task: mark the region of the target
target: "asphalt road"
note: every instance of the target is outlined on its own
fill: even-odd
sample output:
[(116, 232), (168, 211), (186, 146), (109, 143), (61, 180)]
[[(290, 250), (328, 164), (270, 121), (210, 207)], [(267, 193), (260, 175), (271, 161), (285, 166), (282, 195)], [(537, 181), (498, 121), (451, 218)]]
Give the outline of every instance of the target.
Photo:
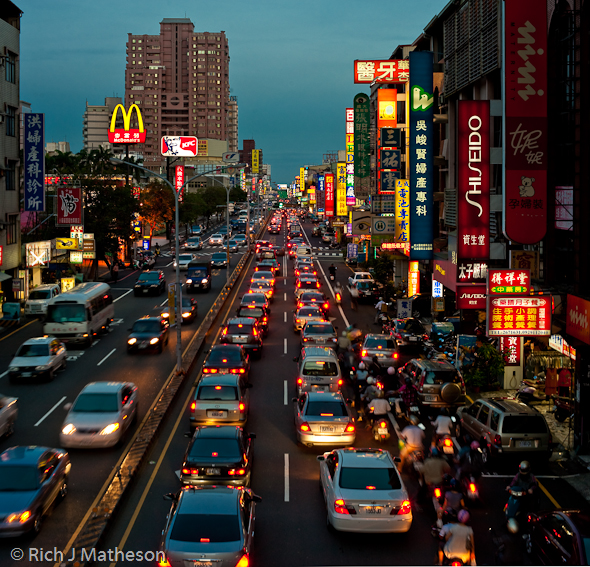
[[(430, 537), (431, 511), (414, 508), (414, 521), (409, 533), (400, 535), (371, 535), (332, 533), (326, 529), (324, 503), (318, 488), (319, 466), (315, 457), (324, 450), (304, 448), (295, 443), (292, 403), (296, 366), (292, 359), (298, 351), (299, 338), (292, 329), (294, 279), (291, 260), (285, 259), (272, 306), (269, 336), (265, 339), (262, 359), (252, 363), (251, 380), (253, 384), (248, 431), (255, 432), (252, 489), (264, 499), (257, 507), (256, 534), (251, 564), (255, 566), (308, 567), (333, 566), (429, 565), (434, 561), (438, 543)], [(19, 443), (55, 444), (63, 415), (59, 407), (36, 428), (34, 424), (62, 395), (71, 401), (82, 385), (91, 379), (114, 377), (118, 380), (133, 380), (141, 387), (140, 411), (144, 411), (174, 365), (174, 340), (161, 357), (128, 357), (124, 353), (126, 324), (153, 308), (154, 301), (127, 296), (117, 304), (117, 316), (126, 320), (76, 361), (51, 384), (27, 387), (0, 385), (5, 394), (20, 396), (21, 412), (14, 437), (1, 443), (0, 448)], [(184, 434), (189, 431), (188, 406), (194, 380), (198, 378), (199, 361), (193, 374), (179, 393), (161, 433), (131, 492), (98, 550), (157, 551), (169, 504), (161, 496), (179, 489), (178, 472), (188, 441)], [(72, 482), (67, 500), (58, 506), (39, 536), (27, 546), (61, 549), (87, 509), (101, 483), (117, 460), (120, 451), (72, 452)], [(504, 564), (521, 564), (526, 561), (519, 538), (506, 533), (502, 509), (506, 500), (505, 488), (515, 469), (513, 463), (506, 463), (481, 481), (482, 504), (472, 510), (472, 524), (475, 532), (476, 552), (479, 565), (495, 564), (496, 543), (492, 539), (489, 528), (494, 528), (507, 545)], [(568, 472), (554, 463), (537, 470), (548, 496), (541, 494), (541, 508), (580, 507), (580, 498), (560, 476)], [(322, 288), (331, 299), (331, 316), (340, 330), (353, 321), (364, 331), (379, 332), (373, 324), (374, 310), (373, 305), (361, 305), (355, 313), (345, 300), (341, 310), (335, 307), (326, 281)], [(332, 262), (338, 267), (337, 278), (344, 285), (350, 271), (340, 257), (319, 253), (319, 263), (326, 275)], [(247, 288), (255, 262), (251, 262), (247, 276), (242, 280), (219, 322), (223, 323)], [(360, 447), (378, 447), (360, 423), (355, 446)], [(2, 541), (0, 545), (0, 565), (24, 565), (7, 559), (14, 542)], [(198, 295), (200, 320), (216, 294)], [(404, 477), (413, 501), (418, 487), (413, 479)], [(396, 436), (384, 444), (395, 456), (398, 452)], [(280, 246), (284, 245), (284, 227), (282, 234), (266, 236)], [(98, 368), (97, 363), (115, 346), (118, 350)], [(217, 340), (219, 324), (211, 334), (211, 344)], [(322, 246), (318, 238), (309, 237), (313, 246)], [(114, 286), (124, 294), (125, 280)], [(221, 283), (217, 275), (213, 288), (219, 290)], [(305, 225), (309, 236), (311, 226)], [(99, 565), (116, 565), (108, 562)]]

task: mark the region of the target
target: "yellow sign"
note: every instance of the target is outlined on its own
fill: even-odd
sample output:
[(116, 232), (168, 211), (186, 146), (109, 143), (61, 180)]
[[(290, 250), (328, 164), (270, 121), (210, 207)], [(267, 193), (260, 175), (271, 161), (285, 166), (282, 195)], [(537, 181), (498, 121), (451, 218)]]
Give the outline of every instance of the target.
[(208, 140), (198, 140), (198, 151), (197, 155), (200, 156), (208, 156)]
[(409, 245), (410, 199), (410, 194), (409, 181), (406, 179), (396, 180), (395, 207), (395, 242)]
[(336, 216), (347, 216), (348, 210), (346, 203), (346, 163), (340, 162), (337, 165), (336, 192)]
[(309, 199), (309, 203), (311, 204), (315, 204), (316, 202), (316, 191), (315, 187), (310, 187), (308, 190)]
[(305, 191), (305, 168), (300, 168), (299, 185), (299, 191), (301, 192)]
[(260, 162), (259, 164), (260, 156), (260, 150), (256, 149), (252, 149), (252, 173), (259, 173), (259, 168)]
[(61, 238), (56, 238), (56, 248), (59, 249), (77, 250), (79, 246), (79, 242), (77, 238), (63, 238), (59, 237)]
[(61, 289), (62, 293), (74, 288), (76, 284), (75, 279), (74, 277), (69, 277), (65, 278), (61, 278)]
[(420, 289), (420, 282), (419, 261), (409, 261), (408, 287), (408, 297), (411, 297), (419, 293)]
[[(144, 143), (146, 138), (146, 133), (144, 128), (142, 116), (138, 106), (136, 104), (132, 104), (127, 112), (125, 108), (122, 104), (118, 104), (114, 110), (111, 119), (110, 127), (108, 133), (108, 139), (110, 143)], [(121, 109), (123, 118), (123, 129), (116, 129), (116, 119), (119, 109)], [(134, 110), (137, 112), (138, 129), (134, 129), (130, 128), (131, 116)]]

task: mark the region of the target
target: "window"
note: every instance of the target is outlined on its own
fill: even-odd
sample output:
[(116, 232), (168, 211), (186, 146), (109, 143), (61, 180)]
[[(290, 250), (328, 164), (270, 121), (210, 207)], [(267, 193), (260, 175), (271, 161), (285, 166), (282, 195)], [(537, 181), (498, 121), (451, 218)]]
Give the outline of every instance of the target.
[(490, 427), (493, 431), (498, 431), (499, 422), (500, 418), (500, 413), (496, 411), (492, 411), (492, 415)]
[(14, 244), (18, 242), (18, 215), (14, 214), (9, 214), (11, 215), (7, 215), (7, 220), (8, 224), (7, 228), (6, 243), (7, 245)]
[(472, 416), (477, 416), (477, 414), (482, 404), (481, 402), (477, 402), (468, 408), (467, 413)]
[(5, 170), (6, 182), (6, 191), (16, 191), (16, 162), (9, 159), (7, 169)]
[(12, 83), (16, 83), (16, 58), (13, 54), (9, 53), (6, 58), (5, 67), (6, 65), (6, 81)]
[(478, 417), (478, 421), (482, 423), (483, 425), (487, 425), (488, 418), (490, 409), (488, 406), (484, 405)]
[(16, 108), (8, 106), (6, 106), (6, 135), (14, 137), (16, 136)]

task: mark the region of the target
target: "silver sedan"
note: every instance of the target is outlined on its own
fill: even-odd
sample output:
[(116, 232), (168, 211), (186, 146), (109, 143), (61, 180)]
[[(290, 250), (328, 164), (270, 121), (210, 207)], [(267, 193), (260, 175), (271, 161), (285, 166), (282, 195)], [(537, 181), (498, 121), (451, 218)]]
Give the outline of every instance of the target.
[(301, 346), (319, 346), (335, 348), (337, 343), (336, 331), (331, 322), (314, 322), (316, 321), (307, 323), (303, 328), (301, 335)]
[(218, 233), (211, 235), (209, 239), (209, 245), (214, 246), (219, 246), (223, 245), (224, 239), (223, 235), (219, 233)]
[(320, 309), (315, 307), (302, 307), (297, 310), (293, 310), (293, 326), (294, 332), (300, 332), (303, 328), (307, 322), (311, 321), (318, 322), (324, 322), (325, 320), (324, 316)]

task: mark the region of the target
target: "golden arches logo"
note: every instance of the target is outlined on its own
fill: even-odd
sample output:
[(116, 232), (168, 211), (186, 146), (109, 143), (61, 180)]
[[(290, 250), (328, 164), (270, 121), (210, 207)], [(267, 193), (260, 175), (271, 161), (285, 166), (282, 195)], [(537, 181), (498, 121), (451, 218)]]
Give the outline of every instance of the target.
[[(114, 143), (144, 143), (146, 138), (146, 134), (141, 113), (139, 108), (136, 104), (132, 104), (127, 111), (122, 104), (118, 104), (115, 108), (112, 115), (108, 135), (109, 142)], [(121, 109), (124, 129), (116, 129), (115, 124), (119, 109)], [(130, 126), (131, 116), (134, 110), (137, 114), (138, 128), (133, 130)]]

